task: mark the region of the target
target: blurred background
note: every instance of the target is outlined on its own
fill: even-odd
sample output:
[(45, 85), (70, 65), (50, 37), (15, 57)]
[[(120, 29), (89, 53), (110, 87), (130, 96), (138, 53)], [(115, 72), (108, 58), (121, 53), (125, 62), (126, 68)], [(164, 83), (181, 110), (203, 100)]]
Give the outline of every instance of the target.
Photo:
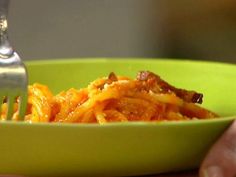
[(162, 58), (198, 59), (202, 60), (213, 60), (236, 63), (236, 0), (207, 0), (203, 1), (187, 0), (180, 0), (176, 1), (170, 0), (66, 0), (12, 0), (10, 5), (9, 20), (9, 32), (11, 43), (21, 56), (23, 60), (61, 58), (96, 57), (129, 57)]

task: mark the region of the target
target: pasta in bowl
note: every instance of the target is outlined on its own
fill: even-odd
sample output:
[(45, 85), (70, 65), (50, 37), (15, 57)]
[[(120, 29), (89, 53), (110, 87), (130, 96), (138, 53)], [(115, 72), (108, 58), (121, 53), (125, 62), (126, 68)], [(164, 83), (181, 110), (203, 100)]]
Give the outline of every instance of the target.
[[(149, 71), (142, 71), (137, 74), (136, 79), (131, 79), (124, 76), (116, 76), (115, 72), (110, 73), (108, 77), (99, 78), (90, 83), (86, 88), (78, 89), (71, 88), (54, 96), (48, 87), (45, 85), (35, 83), (35, 84), (29, 86), (29, 100), (25, 120), (29, 122), (56, 122), (79, 123), (96, 123), (103, 124), (109, 122), (147, 121), (180, 120), (203, 119), (219, 117), (214, 113), (201, 107), (197, 103), (201, 104), (203, 99), (203, 94), (183, 89), (176, 88), (160, 78), (161, 77)], [(2, 118), (3, 120), (7, 111), (6, 102), (3, 106)], [(14, 121), (18, 119), (18, 113), (16, 110), (13, 116)], [(16, 102), (16, 107), (19, 105)]]

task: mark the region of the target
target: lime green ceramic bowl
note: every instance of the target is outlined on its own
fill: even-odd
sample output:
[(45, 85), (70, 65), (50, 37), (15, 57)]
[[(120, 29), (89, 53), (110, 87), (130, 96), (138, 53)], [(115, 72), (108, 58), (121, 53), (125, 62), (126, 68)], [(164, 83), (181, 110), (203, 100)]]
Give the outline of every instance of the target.
[(35, 124), (6, 122), (0, 124), (0, 174), (15, 174), (37, 176), (124, 176), (152, 174), (197, 168), (209, 148), (212, 144), (223, 132), (230, 124), (236, 115), (236, 71), (236, 66), (228, 64), (203, 62), (169, 60), (127, 59), (66, 59), (58, 61), (39, 61), (27, 63), (29, 74), (30, 83), (38, 82), (43, 84), (47, 84), (55, 93), (73, 87), (78, 88), (87, 86), (89, 82), (99, 77), (106, 76), (112, 71), (120, 75), (135, 77), (136, 73), (141, 70), (149, 70), (158, 74), (163, 78), (175, 86), (198, 91), (204, 93), (204, 102), (203, 106), (220, 114), (222, 118), (211, 120), (202, 120), (171, 122), (153, 123), (135, 122), (137, 123), (113, 123), (104, 125), (78, 124), (47, 124), (39, 123)]

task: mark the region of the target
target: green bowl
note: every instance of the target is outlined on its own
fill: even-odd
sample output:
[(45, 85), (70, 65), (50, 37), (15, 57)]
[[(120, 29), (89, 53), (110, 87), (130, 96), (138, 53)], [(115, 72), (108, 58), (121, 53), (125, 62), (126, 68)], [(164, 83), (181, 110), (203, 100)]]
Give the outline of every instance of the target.
[(112, 71), (119, 75), (134, 77), (139, 70), (148, 70), (153, 71), (172, 84), (178, 87), (194, 90), (204, 93), (204, 107), (218, 113), (222, 117), (217, 119), (205, 120), (180, 121), (152, 123), (137, 122), (127, 123), (112, 123), (103, 125), (91, 124), (61, 124), (39, 123), (32, 124), (21, 122), (16, 123), (12, 122), (2, 122), (0, 125), (0, 174), (15, 174), (32, 176), (122, 176), (143, 175), (177, 171), (197, 168), (212, 144), (232, 122), (236, 116), (236, 93), (233, 92), (236, 88), (235, 80), (236, 76), (236, 65), (206, 62), (152, 59), (65, 59), (63, 60), (32, 61), (26, 63), (28, 68), (30, 83), (38, 82), (43, 84), (47, 84), (52, 91), (56, 94), (60, 91), (68, 89), (72, 87), (77, 88), (85, 87), (96, 78), (106, 76)]

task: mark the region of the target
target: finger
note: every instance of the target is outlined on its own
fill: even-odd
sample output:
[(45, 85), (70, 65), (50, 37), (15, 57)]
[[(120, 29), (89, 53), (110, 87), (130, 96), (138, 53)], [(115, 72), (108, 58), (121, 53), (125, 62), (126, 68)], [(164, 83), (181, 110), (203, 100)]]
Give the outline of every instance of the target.
[(203, 177), (235, 177), (236, 175), (236, 122), (235, 120), (232, 124), (226, 131), (218, 140), (212, 147), (202, 163), (200, 170), (200, 176)]

